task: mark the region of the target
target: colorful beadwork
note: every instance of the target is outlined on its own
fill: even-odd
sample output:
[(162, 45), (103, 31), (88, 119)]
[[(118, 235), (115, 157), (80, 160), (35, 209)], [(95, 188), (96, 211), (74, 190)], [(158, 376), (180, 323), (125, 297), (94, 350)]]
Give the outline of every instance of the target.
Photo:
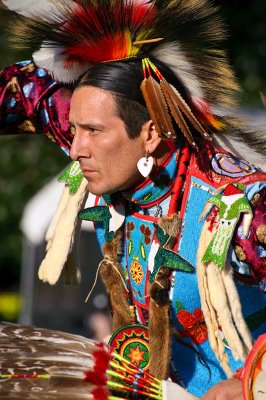
[[(197, 357), (190, 348), (178, 342), (173, 342), (173, 364), (170, 371), (178, 370), (187, 389), (200, 398), (207, 389), (226, 377), (216, 362), (208, 340), (206, 336), (205, 323), (201, 316), (199, 295), (197, 284), (196, 274), (173, 270), (170, 293), (172, 321), (178, 331), (187, 341), (191, 340), (191, 345), (197, 345), (197, 351), (207, 362), (211, 369), (211, 378), (207, 369), (198, 362)], [(141, 202), (137, 205), (131, 201), (135, 198), (127, 192), (126, 211), (126, 217), (124, 231), (123, 253), (121, 259), (121, 265), (129, 290), (129, 303), (131, 307), (131, 318), (148, 326), (150, 301), (148, 287), (149, 273), (152, 269), (151, 257), (155, 258), (160, 248), (166, 251), (168, 237), (164, 231), (157, 230), (155, 214), (156, 208), (151, 204), (142, 206)], [(209, 174), (202, 173), (197, 159), (192, 157), (185, 175), (186, 181), (185, 192), (181, 192), (182, 202), (173, 202), (172, 213), (179, 209), (182, 221), (179, 244), (178, 253), (170, 252), (181, 256), (195, 267), (197, 247), (203, 224), (199, 219), (203, 206), (214, 194), (218, 187), (233, 180), (215, 175), (216, 182), (209, 181)], [(265, 305), (262, 293), (255, 287), (239, 285), (238, 287), (245, 316), (261, 311)], [(135, 283), (130, 269), (135, 256), (141, 266), (144, 275), (140, 284)], [(219, 221), (219, 208), (211, 202), (212, 211), (206, 219), (215, 232)], [(169, 197), (163, 200), (158, 192), (158, 203), (163, 206), (163, 215), (167, 214), (171, 201), (169, 192)], [(234, 361), (230, 350), (225, 349), (233, 371), (241, 365), (240, 361)], [(103, 225), (97, 223), (97, 233), (102, 247), (104, 241)], [(263, 330), (262, 317), (256, 323), (254, 337)], [(177, 298), (182, 302), (184, 311), (179, 314), (180, 322), (176, 317), (181, 309), (175, 305)], [(159, 267), (164, 266), (164, 259), (157, 263)], [(176, 178), (183, 189), (183, 179)], [(141, 250), (141, 243), (144, 245), (145, 253)], [(181, 152), (177, 161), (181, 160), (182, 152)], [(150, 185), (151, 181), (146, 181), (145, 185)], [(247, 196), (247, 186), (244, 192)], [(171, 194), (175, 191), (173, 186)], [(187, 162), (185, 159), (184, 170)], [(147, 244), (151, 238), (151, 244)], [(173, 267), (177, 266), (173, 261)], [(131, 192), (135, 194), (136, 189)], [(102, 199), (101, 204), (105, 204)], [(250, 302), (251, 297), (254, 301)]]
[(142, 268), (142, 266), (138, 261), (138, 257), (135, 257), (130, 267), (130, 273), (132, 277), (132, 278), (137, 285), (141, 284), (143, 279), (144, 275)]
[(79, 218), (83, 220), (91, 221), (96, 222), (102, 222), (104, 229), (104, 237), (107, 242), (111, 241), (114, 237), (116, 231), (123, 225), (125, 218), (125, 214), (124, 205), (121, 203), (118, 204), (92, 207), (85, 209), (78, 214)]
[(130, 216), (127, 216), (126, 233), (126, 253), (127, 263), (126, 261), (128, 275), (132, 294), (133, 302), (146, 306), (147, 304), (147, 293), (148, 271), (147, 263), (150, 250), (150, 241), (152, 240), (154, 233), (154, 226), (152, 221), (143, 221), (139, 215), (134, 215)]
[(151, 204), (160, 202), (160, 200), (166, 197), (170, 192), (173, 186), (175, 179), (174, 180), (177, 170), (177, 160), (179, 156), (179, 152), (178, 150), (173, 153), (170, 153), (169, 156), (163, 165), (159, 167), (157, 171), (153, 178), (151, 173), (151, 179), (143, 184), (142, 184), (132, 191), (123, 192), (123, 195), (126, 199), (135, 204), (140, 205), (143, 207), (150, 207)]
[(63, 182), (65, 182), (69, 187), (69, 191), (71, 195), (75, 194), (78, 190), (80, 185), (83, 178), (83, 174), (80, 168), (79, 163), (78, 161), (75, 161), (70, 164), (70, 166), (58, 177), (58, 181)]
[(228, 250), (235, 228), (242, 212), (246, 214), (244, 215), (252, 216), (252, 210), (244, 193), (244, 186), (240, 184), (232, 185), (234, 184), (230, 184), (225, 187), (223, 194), (216, 195), (207, 201), (215, 205), (219, 208), (219, 225), (217, 230), (202, 259), (202, 262), (206, 263), (212, 261), (222, 270), (224, 268)]
[(160, 268), (164, 267), (185, 272), (193, 272), (195, 267), (174, 251), (168, 250), (163, 247), (169, 239), (169, 235), (167, 235), (164, 231), (158, 224), (154, 224), (156, 230), (155, 236), (156, 240), (152, 244), (149, 256), (149, 269), (151, 273), (149, 279), (152, 283), (156, 278), (156, 276)]
[(243, 177), (252, 174), (256, 172), (256, 168), (251, 164), (244, 160), (241, 160), (234, 156), (230, 154), (222, 153), (216, 153), (213, 158), (211, 163), (214, 170), (218, 174), (230, 177)]
[(192, 313), (186, 310), (180, 310), (177, 314), (177, 319), (179, 323), (183, 326), (184, 330), (179, 332), (182, 337), (190, 337), (194, 344), (202, 344), (208, 338), (208, 334), (207, 329), (202, 311), (200, 308), (196, 308)]
[(147, 372), (149, 365), (149, 345), (148, 328), (142, 325), (138, 324), (128, 325), (120, 329), (111, 336), (109, 343), (113, 350), (121, 356), (133, 364)]

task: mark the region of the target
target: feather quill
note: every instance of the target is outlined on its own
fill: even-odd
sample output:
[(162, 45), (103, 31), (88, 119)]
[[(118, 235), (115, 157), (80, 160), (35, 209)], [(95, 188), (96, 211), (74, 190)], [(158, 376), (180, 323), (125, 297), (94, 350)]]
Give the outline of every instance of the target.
[(171, 85), (169, 85), (165, 79), (162, 79), (160, 83), (163, 92), (166, 97), (167, 94), (167, 98), (170, 99), (173, 104), (176, 104), (176, 107), (181, 110), (191, 124), (205, 139), (210, 140), (212, 139), (197, 119), (192, 112), (190, 108), (177, 90)]
[(152, 76), (148, 76), (150, 77), (144, 79), (141, 85), (141, 90), (144, 98), (152, 120), (158, 133), (168, 137), (174, 138), (175, 133), (164, 97), (161, 91), (160, 86)]
[(191, 146), (197, 149), (197, 146), (194, 138), (177, 104), (173, 100), (169, 92), (162, 89), (165, 98), (170, 110), (173, 117), (175, 121), (179, 127), (182, 133), (187, 140)]

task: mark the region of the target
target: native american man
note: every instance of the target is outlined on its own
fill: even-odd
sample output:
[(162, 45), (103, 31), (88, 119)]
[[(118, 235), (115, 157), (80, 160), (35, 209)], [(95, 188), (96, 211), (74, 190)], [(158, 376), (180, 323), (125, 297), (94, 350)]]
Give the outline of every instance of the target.
[[(11, 1), (3, 1), (7, 6), (23, 15), (16, 24), (15, 39), (38, 48), (33, 55), (33, 61), (21, 62), (3, 70), (0, 77), (1, 104), (0, 125), (5, 132), (33, 133), (42, 131), (75, 160), (60, 178), (66, 182), (66, 188), (48, 235), (48, 253), (39, 270), (39, 278), (54, 285), (70, 255), (77, 230), (76, 217), (94, 222), (98, 239), (104, 256), (99, 268), (109, 296), (113, 315), (113, 334), (110, 345), (123, 355), (128, 345), (137, 349), (139, 365), (160, 379), (170, 378), (203, 400), (243, 399), (241, 381), (233, 377), (237, 369), (242, 367), (255, 339), (265, 332), (266, 249), (265, 174), (256, 166), (236, 155), (239, 149), (230, 152), (220, 145), (223, 138), (240, 137), (249, 141), (250, 152), (256, 144), (255, 135), (252, 140), (228, 119), (213, 114), (210, 105), (232, 106), (232, 94), (238, 88), (220, 45), (224, 30), (214, 7), (206, 0), (171, 0), (64, 1), (60, 3), (45, 1), (29, 10), (30, 0), (25, 0), (19, 8)], [(95, 207), (83, 209), (88, 191), (96, 196)], [(149, 359), (144, 349), (149, 346)]]

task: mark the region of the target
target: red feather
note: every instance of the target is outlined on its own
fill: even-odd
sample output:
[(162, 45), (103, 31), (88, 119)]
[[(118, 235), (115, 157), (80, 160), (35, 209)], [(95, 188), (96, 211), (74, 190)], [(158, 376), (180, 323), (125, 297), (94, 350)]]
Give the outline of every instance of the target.
[(108, 352), (104, 350), (98, 350), (93, 353), (93, 356), (95, 360), (95, 367), (94, 367), (96, 371), (102, 371), (106, 372), (106, 371), (108, 368), (111, 358), (111, 354)]
[(87, 371), (85, 371), (85, 381), (86, 381), (93, 384), (101, 385), (105, 385), (107, 381), (106, 374), (107, 369), (108, 369), (111, 358), (111, 354), (108, 350), (105, 345), (97, 345), (98, 349), (92, 353), (95, 362), (93, 370)]
[(193, 98), (193, 103), (195, 107), (195, 115), (202, 121), (213, 127), (218, 130), (221, 130), (225, 128), (225, 124), (217, 119), (213, 114), (208, 103), (204, 100), (199, 98)]
[(110, 395), (110, 393), (106, 388), (98, 387), (92, 391), (92, 394), (95, 400), (107, 400)]
[(128, 11), (131, 12), (130, 18), (132, 19), (132, 26), (138, 26), (141, 24), (142, 27), (145, 27), (150, 24), (151, 20), (152, 21), (156, 14), (156, 8), (154, 5), (148, 4), (139, 4), (135, 1), (131, 10)]
[(106, 385), (107, 382), (107, 378), (105, 373), (101, 371), (98, 371), (94, 369), (95, 370), (89, 371), (85, 371), (85, 381), (92, 384), (99, 385)]
[(111, 7), (104, 8), (97, 4), (84, 6), (78, 3), (72, 13), (67, 17), (62, 26), (61, 33), (67, 32), (71, 32), (72, 39), (64, 47), (62, 54), (66, 56), (66, 68), (75, 63), (83, 64), (89, 61), (93, 63), (120, 59), (128, 57), (137, 33), (149, 25), (156, 14), (156, 9), (153, 5), (131, 0), (126, 1), (116, 0)]
[(76, 63), (83, 64), (89, 61), (90, 62), (94, 63), (118, 59), (126, 58), (128, 54), (128, 50), (126, 37), (124, 33), (118, 33), (114, 36), (110, 34), (103, 37), (99, 43), (93, 43), (88, 39), (82, 43), (76, 43), (72, 45), (67, 47), (62, 53), (62, 55), (66, 55), (67, 59), (66, 66)]

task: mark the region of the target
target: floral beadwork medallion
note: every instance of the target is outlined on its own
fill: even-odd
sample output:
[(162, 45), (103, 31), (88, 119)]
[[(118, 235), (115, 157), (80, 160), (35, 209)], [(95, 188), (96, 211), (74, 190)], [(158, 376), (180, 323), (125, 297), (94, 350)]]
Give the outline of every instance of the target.
[(148, 370), (149, 366), (149, 345), (148, 328), (140, 324), (135, 324), (133, 325), (128, 325), (120, 329), (113, 334), (109, 342), (109, 344), (114, 351), (137, 367), (143, 369), (144, 371)]

